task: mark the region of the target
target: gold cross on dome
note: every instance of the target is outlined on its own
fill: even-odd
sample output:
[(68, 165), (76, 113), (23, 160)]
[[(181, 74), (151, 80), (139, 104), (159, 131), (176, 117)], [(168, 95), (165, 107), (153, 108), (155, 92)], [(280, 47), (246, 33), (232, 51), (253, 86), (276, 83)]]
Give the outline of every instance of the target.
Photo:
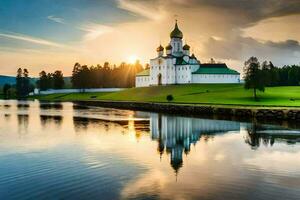
[(178, 20), (178, 15), (176, 13), (174, 16), (176, 23)]

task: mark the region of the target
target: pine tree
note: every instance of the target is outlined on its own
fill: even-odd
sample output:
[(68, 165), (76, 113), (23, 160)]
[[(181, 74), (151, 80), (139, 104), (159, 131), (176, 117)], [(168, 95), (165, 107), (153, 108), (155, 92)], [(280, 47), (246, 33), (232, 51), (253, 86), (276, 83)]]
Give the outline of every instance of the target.
[(257, 90), (262, 91), (266, 90), (265, 89), (265, 83), (263, 75), (264, 75), (262, 70), (261, 69), (260, 64), (257, 58), (255, 57), (251, 57), (250, 59), (245, 62), (244, 72), (245, 74), (244, 80), (245, 78), (245, 86), (244, 84), (245, 89), (253, 89), (253, 91), (254, 99), (257, 100)]

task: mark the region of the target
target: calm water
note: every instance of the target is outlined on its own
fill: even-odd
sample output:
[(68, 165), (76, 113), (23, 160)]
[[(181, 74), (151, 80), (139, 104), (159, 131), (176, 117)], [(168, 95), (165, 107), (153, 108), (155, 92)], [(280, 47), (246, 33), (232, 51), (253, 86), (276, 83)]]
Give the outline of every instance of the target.
[(155, 113), (139, 112), (102, 108), (84, 108), (68, 103), (49, 105), (30, 102), (0, 101), (0, 199), (135, 199), (274, 199), (300, 199), (300, 130), (297, 126), (244, 123), (236, 121), (215, 120), (165, 115)]

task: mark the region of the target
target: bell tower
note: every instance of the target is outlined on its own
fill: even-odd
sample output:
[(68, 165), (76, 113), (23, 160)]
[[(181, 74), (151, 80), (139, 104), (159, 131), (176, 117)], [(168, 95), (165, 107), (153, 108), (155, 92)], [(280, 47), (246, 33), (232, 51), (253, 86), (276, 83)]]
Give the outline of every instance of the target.
[(170, 43), (172, 47), (172, 54), (176, 56), (181, 56), (183, 52), (183, 44), (182, 40), (183, 38), (183, 34), (180, 30), (177, 23), (177, 19), (175, 22), (175, 26), (173, 31), (170, 34), (171, 41)]

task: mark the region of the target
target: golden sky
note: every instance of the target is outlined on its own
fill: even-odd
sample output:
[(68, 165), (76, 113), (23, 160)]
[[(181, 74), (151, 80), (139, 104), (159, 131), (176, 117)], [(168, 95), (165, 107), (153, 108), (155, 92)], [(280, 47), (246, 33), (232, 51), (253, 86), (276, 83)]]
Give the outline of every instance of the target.
[(212, 58), (216, 60), (225, 62), (231, 67), (241, 72), (245, 60), (251, 56), (256, 56), (261, 60), (270, 60), (276, 65), (281, 66), (287, 64), (300, 64), (300, 27), (299, 23), (300, 17), (300, 0), (159, 0), (86, 0), (62, 1), (30, 0), (25, 2), (20, 0), (5, 1), (0, 0), (0, 74), (14, 75), (18, 67), (24, 67), (28, 68), (32, 76), (37, 76), (41, 70), (52, 71), (58, 69), (63, 71), (65, 75), (70, 75), (75, 62), (91, 65), (101, 64), (105, 61), (116, 64), (123, 61), (128, 62), (133, 57), (139, 58), (142, 63), (148, 63), (149, 59), (156, 56), (156, 48), (160, 43), (165, 47), (169, 41), (169, 33), (173, 29), (175, 16), (178, 20), (179, 27), (184, 35), (184, 41), (189, 44), (199, 60), (205, 62)]

